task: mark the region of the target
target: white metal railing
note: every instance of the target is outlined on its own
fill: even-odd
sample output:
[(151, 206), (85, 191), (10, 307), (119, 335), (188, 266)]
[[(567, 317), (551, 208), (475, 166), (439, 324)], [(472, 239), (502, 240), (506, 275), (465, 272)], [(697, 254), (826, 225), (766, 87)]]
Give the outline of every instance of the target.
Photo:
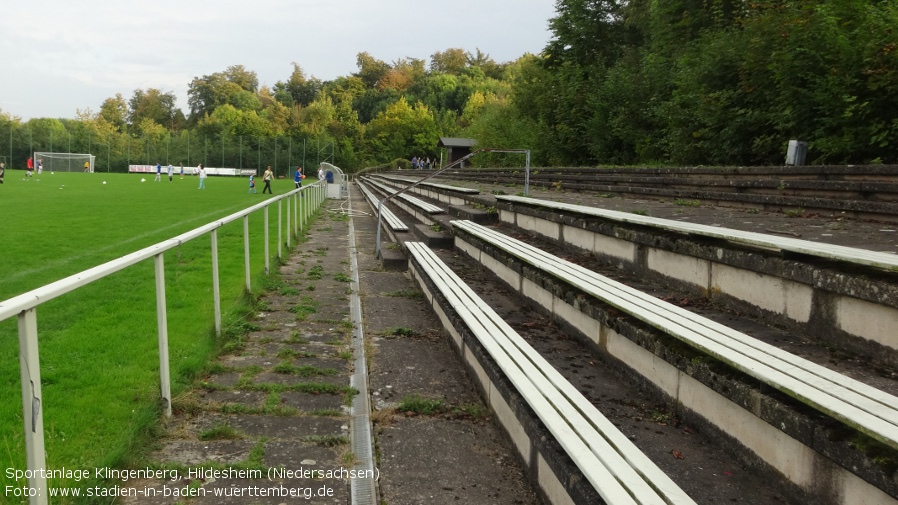
[[(289, 250), (292, 235), (299, 233), (306, 221), (325, 199), (325, 182), (318, 182), (269, 199), (253, 206), (177, 236), (62, 279), (0, 302), (0, 321), (18, 317), (19, 352), (27, 466), (29, 473), (29, 487), (36, 491), (30, 498), (30, 505), (48, 504), (47, 476), (41, 470), (46, 470), (36, 308), (44, 303), (148, 259), (154, 259), (160, 370), (160, 385), (164, 414), (171, 417), (171, 405), (164, 253), (189, 241), (209, 234), (211, 241), (212, 275), (215, 333), (221, 335), (221, 306), (218, 264), (218, 229), (223, 225), (243, 219), (246, 290), (251, 290), (248, 216), (262, 209), (264, 217), (265, 273), (270, 273), (268, 207), (277, 201), (278, 208), (278, 258), (282, 257), (281, 239), (282, 205), (286, 200), (286, 212), (287, 246)], [(293, 207), (292, 234), (290, 214), (291, 203)]]

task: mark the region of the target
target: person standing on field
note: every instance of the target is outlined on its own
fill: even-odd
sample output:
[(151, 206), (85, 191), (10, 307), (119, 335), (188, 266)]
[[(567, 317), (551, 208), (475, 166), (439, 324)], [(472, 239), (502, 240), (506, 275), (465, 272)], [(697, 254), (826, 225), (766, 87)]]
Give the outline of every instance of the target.
[(263, 195), (266, 191), (270, 194), (273, 194), (270, 185), (271, 181), (273, 178), (273, 173), (269, 165), (263, 175), (263, 180), (265, 184), (263, 191)]
[(156, 178), (155, 176), (154, 182), (161, 182), (161, 172), (162, 166), (161, 168), (161, 163), (157, 162), (156, 173)]
[(32, 157), (29, 156), (26, 162), (26, 177), (30, 177), (32, 176), (33, 166), (33, 161)]
[(2, 162), (0, 162), (0, 184), (3, 184), (4, 180), (5, 170), (5, 164)]
[(38, 158), (37, 160), (36, 167), (36, 172), (38, 175), (42, 174), (42, 169), (43, 165), (42, 162), (42, 158)]
[[(251, 174), (249, 177), (249, 187), (248, 194), (253, 192), (253, 194), (257, 193), (255, 184), (254, 175)], [(264, 189), (263, 192), (264, 194)]]
[(296, 171), (294, 175), (294, 180), (295, 186), (297, 189), (301, 187), (301, 182), (304, 177), (305, 177), (302, 173), (302, 168), (299, 166), (297, 166)]
[(173, 179), (173, 167), (170, 163), (167, 168), (167, 176), (168, 174), (169, 182), (171, 183)]
[(199, 185), (198, 189), (205, 189), (205, 185), (206, 173), (202, 164), (199, 164), (197, 170), (197, 174), (199, 181)]
[(180, 179), (182, 179), (183, 181), (184, 175), (184, 169), (183, 162), (181, 162), (180, 165)]

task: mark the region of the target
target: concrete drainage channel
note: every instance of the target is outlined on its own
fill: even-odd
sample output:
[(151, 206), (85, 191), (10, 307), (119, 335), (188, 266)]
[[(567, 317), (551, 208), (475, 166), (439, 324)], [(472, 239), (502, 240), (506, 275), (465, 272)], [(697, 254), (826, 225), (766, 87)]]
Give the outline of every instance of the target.
[(354, 470), (361, 473), (362, 477), (351, 480), (351, 497), (353, 505), (373, 505), (377, 503), (376, 481), (377, 477), (373, 452), (371, 432), (367, 360), (365, 352), (362, 309), (359, 293), (359, 279), (357, 249), (353, 221), (349, 220), (349, 249), (351, 272), (350, 317), (353, 324), (352, 347), (354, 362), (354, 372), (351, 378), (351, 385), (360, 393), (354, 397), (352, 406), (351, 447), (356, 459)]

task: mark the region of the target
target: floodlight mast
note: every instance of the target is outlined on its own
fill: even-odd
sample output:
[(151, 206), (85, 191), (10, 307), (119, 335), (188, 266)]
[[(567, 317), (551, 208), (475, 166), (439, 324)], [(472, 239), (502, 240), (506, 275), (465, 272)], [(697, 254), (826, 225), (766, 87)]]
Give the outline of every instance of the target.
[(442, 168), (395, 192), (378, 201), (377, 212), (377, 223), (376, 242), (375, 259), (381, 259), (381, 238), (382, 216), (382, 209), (385, 202), (401, 194), (431, 178), (443, 172), (460, 164), (478, 154), (484, 152), (522, 153), (526, 155), (525, 168), (525, 196), (529, 196), (530, 162), (530, 150), (520, 149), (481, 148), (464, 156)]

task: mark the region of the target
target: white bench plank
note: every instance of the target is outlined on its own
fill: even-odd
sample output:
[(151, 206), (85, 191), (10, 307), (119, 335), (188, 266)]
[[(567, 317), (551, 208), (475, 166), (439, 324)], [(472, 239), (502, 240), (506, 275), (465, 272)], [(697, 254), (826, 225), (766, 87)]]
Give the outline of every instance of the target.
[[(421, 209), (428, 214), (436, 214), (445, 212), (444, 209), (424, 201), (416, 197), (404, 193), (397, 196), (397, 197)], [(379, 188), (387, 193), (391, 195), (397, 193), (397, 190), (377, 181), (367, 178), (366, 181), (372, 185)]]
[(898, 398), (872, 387), (748, 336), (742, 333), (641, 292), (515, 239), (468, 221), (452, 221), (453, 225), (495, 245), (525, 262), (566, 281), (601, 300), (649, 324), (775, 388), (844, 422), (894, 448), (898, 447)]
[(554, 202), (525, 197), (499, 195), (496, 199), (521, 203), (605, 218), (623, 222), (642, 225), (682, 233), (687, 233), (716, 238), (738, 243), (764, 248), (803, 254), (845, 262), (869, 266), (898, 272), (898, 256), (892, 254), (836, 245), (785, 237), (776, 237), (758, 233), (691, 223), (686, 223), (665, 219), (560, 202)]
[[(381, 209), (382, 218), (387, 221), (387, 223), (393, 231), (401, 232), (409, 230), (408, 226), (395, 215), (385, 204)], [(363, 182), (357, 180), (357, 184), (374, 209), (376, 210), (378, 206), (379, 200)]]
[[(622, 503), (693, 504), (692, 500), (637, 448), (580, 393), (489, 307), (429, 249), (421, 243), (407, 243), (408, 250), (432, 279), (443, 295), (495, 360), (503, 371), (606, 501), (613, 504)], [(617, 488), (622, 484), (628, 491)], [(638, 500), (633, 503), (632, 494)]]
[[(419, 184), (422, 186), (427, 186), (435, 188), (467, 194), (479, 194), (480, 191), (472, 188), (448, 185), (431, 182), (424, 182)], [(379, 175), (378, 177), (388, 180), (408, 183), (412, 184), (417, 182), (421, 179), (416, 179), (411, 177), (393, 176), (389, 176)]]

